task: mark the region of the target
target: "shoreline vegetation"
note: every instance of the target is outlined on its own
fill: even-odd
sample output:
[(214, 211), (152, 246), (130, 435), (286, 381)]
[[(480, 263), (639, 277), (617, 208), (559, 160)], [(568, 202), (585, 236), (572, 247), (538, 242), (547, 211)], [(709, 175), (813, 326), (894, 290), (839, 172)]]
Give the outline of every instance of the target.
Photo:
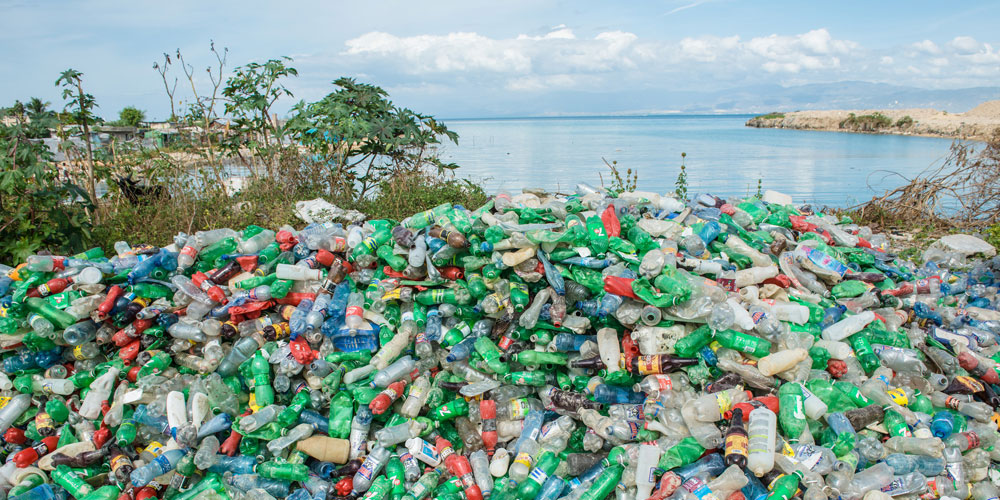
[(774, 112), (750, 118), (745, 126), (759, 128), (778, 128), (804, 130), (937, 137), (964, 140), (986, 141), (1000, 130), (1000, 101), (988, 101), (964, 113), (954, 113), (924, 108), (889, 110), (819, 110), (787, 112)]
[[(228, 50), (210, 43), (208, 80), (198, 78), (179, 50), (153, 65), (163, 81), (173, 108), (167, 121), (145, 121), (142, 110), (124, 108), (115, 122), (96, 115), (102, 109), (90, 93), (90, 76), (71, 69), (61, 73), (55, 85), (63, 89), (63, 110), (37, 97), (0, 108), (0, 241), (0, 263), (14, 263), (40, 251), (69, 256), (95, 246), (109, 248), (121, 240), (130, 246), (151, 242), (169, 242), (180, 232), (191, 234), (199, 230), (226, 227), (299, 225), (298, 203), (321, 198), (340, 208), (329, 214), (344, 222), (357, 210), (373, 220), (420, 212), (445, 203), (478, 207), (488, 199), (481, 185), (455, 175), (458, 165), (440, 160), (437, 146), (444, 142), (458, 143), (458, 135), (434, 117), (393, 104), (384, 88), (346, 78), (333, 80), (329, 94), (312, 102), (298, 101), (283, 119), (271, 111), (278, 101), (295, 99), (284, 84), (299, 73), (284, 56), (261, 63), (251, 62), (228, 71)], [(190, 82), (191, 94), (179, 99), (170, 80)]]

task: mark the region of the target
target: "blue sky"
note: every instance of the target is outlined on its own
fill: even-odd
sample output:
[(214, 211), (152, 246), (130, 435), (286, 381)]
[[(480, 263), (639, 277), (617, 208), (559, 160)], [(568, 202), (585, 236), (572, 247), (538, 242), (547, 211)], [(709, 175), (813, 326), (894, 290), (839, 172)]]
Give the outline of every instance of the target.
[[(37, 95), (61, 107), (62, 100), (52, 83), (67, 66), (84, 72), (86, 89), (96, 96), (102, 116), (112, 117), (125, 105), (137, 105), (153, 118), (165, 118), (170, 106), (152, 63), (179, 48), (196, 70), (199, 87), (208, 84), (203, 71), (210, 62), (209, 40), (229, 49), (229, 67), (280, 56), (291, 56), (301, 76), (286, 83), (296, 96), (278, 105), (282, 112), (299, 99), (314, 100), (333, 90), (329, 82), (344, 74), (385, 87), (397, 103), (444, 117), (575, 112), (585, 112), (611, 93), (637, 97), (614, 104), (621, 111), (661, 111), (654, 96), (676, 92), (847, 81), (868, 81), (939, 89), (1000, 85), (1000, 2), (860, 1), (819, 2), (710, 0), (610, 1), (382, 1), (356, 2), (287, 0), (283, 2), (178, 0), (167, 2), (0, 0), (0, 105)], [(186, 80), (175, 65), (180, 99), (190, 99)]]

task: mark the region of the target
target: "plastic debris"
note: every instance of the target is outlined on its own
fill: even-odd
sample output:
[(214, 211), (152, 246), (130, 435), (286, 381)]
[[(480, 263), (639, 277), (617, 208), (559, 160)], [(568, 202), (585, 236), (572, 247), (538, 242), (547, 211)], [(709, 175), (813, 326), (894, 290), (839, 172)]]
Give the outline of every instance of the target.
[(404, 500), (654, 499), (997, 498), (1000, 321), (996, 275), (1000, 262), (969, 237), (941, 239), (918, 265), (894, 257), (885, 236), (833, 216), (818, 214), (770, 191), (764, 200), (698, 196), (689, 203), (652, 192), (616, 193), (582, 184), (568, 197), (530, 190), (515, 196), (500, 194), (481, 208), (442, 205), (399, 221), (369, 220), (346, 226), (330, 221), (337, 208), (318, 200), (299, 203), (307, 227), (219, 229), (179, 235), (165, 247), (119, 242), (109, 254), (98, 248), (73, 256), (34, 255), (16, 267), (0, 267), (0, 431), (4, 441), (0, 486), (8, 499), (309, 499), (352, 498)]

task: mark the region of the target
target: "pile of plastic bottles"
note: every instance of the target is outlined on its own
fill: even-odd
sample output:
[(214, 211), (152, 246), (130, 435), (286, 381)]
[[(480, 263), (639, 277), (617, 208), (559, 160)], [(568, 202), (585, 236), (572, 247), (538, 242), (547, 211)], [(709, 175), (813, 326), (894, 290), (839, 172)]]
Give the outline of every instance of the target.
[(689, 203), (651, 193), (615, 193), (582, 185), (568, 197), (536, 192), (498, 196), (475, 210), (448, 204), (397, 221), (373, 220), (345, 227), (332, 221), (276, 231), (255, 226), (180, 234), (167, 246), (116, 244), (112, 256), (97, 248), (75, 256), (35, 255), (0, 276), (1, 490), (9, 500), (86, 499), (272, 499), (480, 500), (723, 499), (997, 498), (990, 474), (999, 460), (997, 271), (1000, 262), (940, 252), (931, 261), (914, 264), (894, 257), (884, 235), (805, 207), (701, 195)]

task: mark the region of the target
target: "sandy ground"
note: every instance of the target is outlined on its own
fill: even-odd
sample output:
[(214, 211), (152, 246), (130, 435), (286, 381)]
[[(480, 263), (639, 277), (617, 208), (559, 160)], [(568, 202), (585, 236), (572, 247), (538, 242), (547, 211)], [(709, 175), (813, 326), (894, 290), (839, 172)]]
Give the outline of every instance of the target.
[[(886, 129), (881, 129), (877, 133), (930, 136), (978, 140), (984, 140), (1000, 129), (1000, 101), (988, 101), (965, 113), (954, 113), (922, 108), (894, 110), (849, 110), (801, 111), (786, 113), (784, 118), (766, 119), (752, 119), (747, 122), (748, 126), (767, 128), (781, 128), (854, 132), (854, 130), (842, 129), (839, 124), (852, 113), (858, 116), (879, 112), (891, 119), (894, 125)], [(906, 115), (913, 119), (912, 125), (898, 127), (894, 124)]]

